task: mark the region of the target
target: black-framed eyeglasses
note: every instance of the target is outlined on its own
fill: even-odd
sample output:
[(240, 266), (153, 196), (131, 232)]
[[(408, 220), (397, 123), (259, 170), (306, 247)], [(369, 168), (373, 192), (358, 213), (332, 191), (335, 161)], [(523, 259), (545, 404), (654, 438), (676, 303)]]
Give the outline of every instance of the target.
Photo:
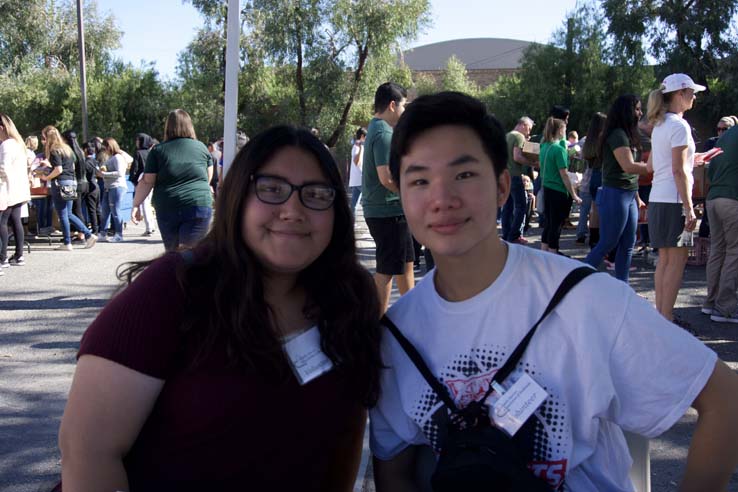
[(726, 127), (717, 127), (717, 132), (720, 133), (721, 133), (728, 130), (728, 128)]
[(267, 175), (252, 175), (251, 180), (254, 184), (255, 193), (257, 198), (264, 203), (277, 205), (287, 202), (294, 191), (298, 192), (299, 200), (306, 208), (320, 211), (329, 209), (333, 204), (336, 194), (336, 189), (328, 184), (322, 183), (306, 183), (300, 186), (292, 184), (282, 177)]

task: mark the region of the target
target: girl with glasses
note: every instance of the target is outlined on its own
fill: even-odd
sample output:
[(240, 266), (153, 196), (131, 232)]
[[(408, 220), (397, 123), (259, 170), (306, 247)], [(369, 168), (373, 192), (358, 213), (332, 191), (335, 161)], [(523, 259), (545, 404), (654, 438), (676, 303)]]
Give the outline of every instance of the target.
[(129, 284), (109, 303), (83, 336), (75, 375), (60, 432), (64, 486), (75, 491), (120, 490), (299, 490), (348, 491), (352, 488), (360, 456), (366, 407), (377, 402), (380, 361), (377, 298), (372, 278), (356, 259), (353, 221), (336, 163), (321, 142), (307, 131), (281, 125), (256, 136), (238, 153), (219, 192), (213, 228), (199, 244), (182, 252), (170, 252), (152, 262), (129, 265), (120, 275)]

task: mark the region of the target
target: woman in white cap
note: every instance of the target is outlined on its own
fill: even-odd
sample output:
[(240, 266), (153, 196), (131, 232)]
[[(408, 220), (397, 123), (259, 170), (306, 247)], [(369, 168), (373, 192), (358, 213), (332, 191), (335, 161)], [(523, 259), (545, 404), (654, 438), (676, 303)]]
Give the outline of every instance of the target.
[(683, 243), (682, 232), (693, 231), (697, 221), (692, 203), (693, 168), (703, 164), (703, 154), (695, 153), (695, 145), (690, 126), (683, 117), (684, 113), (692, 108), (697, 92), (705, 91), (706, 87), (695, 83), (687, 74), (676, 73), (666, 77), (659, 88), (650, 93), (647, 112), (649, 122), (654, 126), (652, 137), (652, 152), (648, 163), (654, 174), (649, 206), (649, 230), (652, 248), (658, 249), (659, 258), (655, 274), (656, 309), (666, 318), (684, 326), (684, 322), (674, 318), (673, 311), (688, 255), (688, 248)]

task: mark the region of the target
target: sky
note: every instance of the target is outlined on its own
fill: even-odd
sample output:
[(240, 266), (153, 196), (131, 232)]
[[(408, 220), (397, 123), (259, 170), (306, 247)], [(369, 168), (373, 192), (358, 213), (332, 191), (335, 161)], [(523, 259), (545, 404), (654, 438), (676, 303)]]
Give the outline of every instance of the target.
[[(511, 6), (509, 0), (432, 0), (432, 24), (409, 47), (456, 39), (485, 37), (508, 38), (528, 41), (547, 42), (554, 31), (561, 27), (566, 13), (574, 10), (576, 0), (526, 0), (524, 9)], [(99, 11), (113, 14), (117, 25), (124, 33), (121, 42), (122, 46), (114, 54), (120, 58), (137, 66), (142, 62), (153, 62), (164, 79), (174, 78), (176, 74), (177, 56), (194, 37), (197, 30), (203, 23), (203, 19), (191, 5), (180, 0), (97, 0)]]

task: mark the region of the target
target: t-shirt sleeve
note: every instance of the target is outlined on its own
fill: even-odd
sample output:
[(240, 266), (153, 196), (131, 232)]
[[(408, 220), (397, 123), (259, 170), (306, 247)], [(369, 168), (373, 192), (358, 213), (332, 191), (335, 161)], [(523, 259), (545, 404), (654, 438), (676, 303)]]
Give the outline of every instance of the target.
[(410, 445), (425, 445), (427, 441), (421, 429), (415, 421), (408, 415), (403, 407), (403, 395), (398, 378), (407, 377), (409, 371), (417, 371), (393, 337), (385, 330), (382, 342), (382, 353), (386, 368), (381, 370), (381, 396), (376, 406), (370, 410), (370, 447), (374, 456), (381, 460), (386, 461), (392, 459)]
[(159, 170), (159, 166), (158, 153), (159, 153), (155, 147), (148, 154), (144, 168), (144, 173), (154, 174), (158, 174)]
[(670, 129), (670, 144), (671, 148), (689, 145), (689, 134), (690, 130), (687, 122), (683, 120), (678, 121), (674, 121), (674, 123)]
[(512, 135), (514, 139), (513, 142), (513, 147), (523, 148), (526, 141), (525, 137), (522, 134), (515, 132)]
[(377, 166), (385, 166), (389, 164), (390, 147), (391, 145), (392, 133), (388, 131), (381, 131), (376, 135), (372, 150), (375, 164)]
[(630, 291), (621, 326), (614, 343), (609, 364), (614, 395), (609, 411), (610, 419), (626, 430), (651, 438), (658, 436), (667, 430), (681, 418), (705, 386), (714, 369), (717, 358), (715, 353), (687, 332), (667, 321), (645, 300)]
[(629, 150), (631, 147), (630, 141), (626, 133), (621, 129), (616, 129), (610, 133), (607, 139), (607, 143), (610, 149), (614, 152), (616, 148), (627, 147)]
[(174, 359), (180, 344), (179, 328), (182, 319), (183, 297), (176, 281), (176, 267), (182, 260), (178, 254), (167, 254), (147, 267), (129, 286), (113, 297), (88, 328), (83, 336), (78, 356), (95, 355), (115, 362), (158, 379), (167, 379), (173, 367)]

